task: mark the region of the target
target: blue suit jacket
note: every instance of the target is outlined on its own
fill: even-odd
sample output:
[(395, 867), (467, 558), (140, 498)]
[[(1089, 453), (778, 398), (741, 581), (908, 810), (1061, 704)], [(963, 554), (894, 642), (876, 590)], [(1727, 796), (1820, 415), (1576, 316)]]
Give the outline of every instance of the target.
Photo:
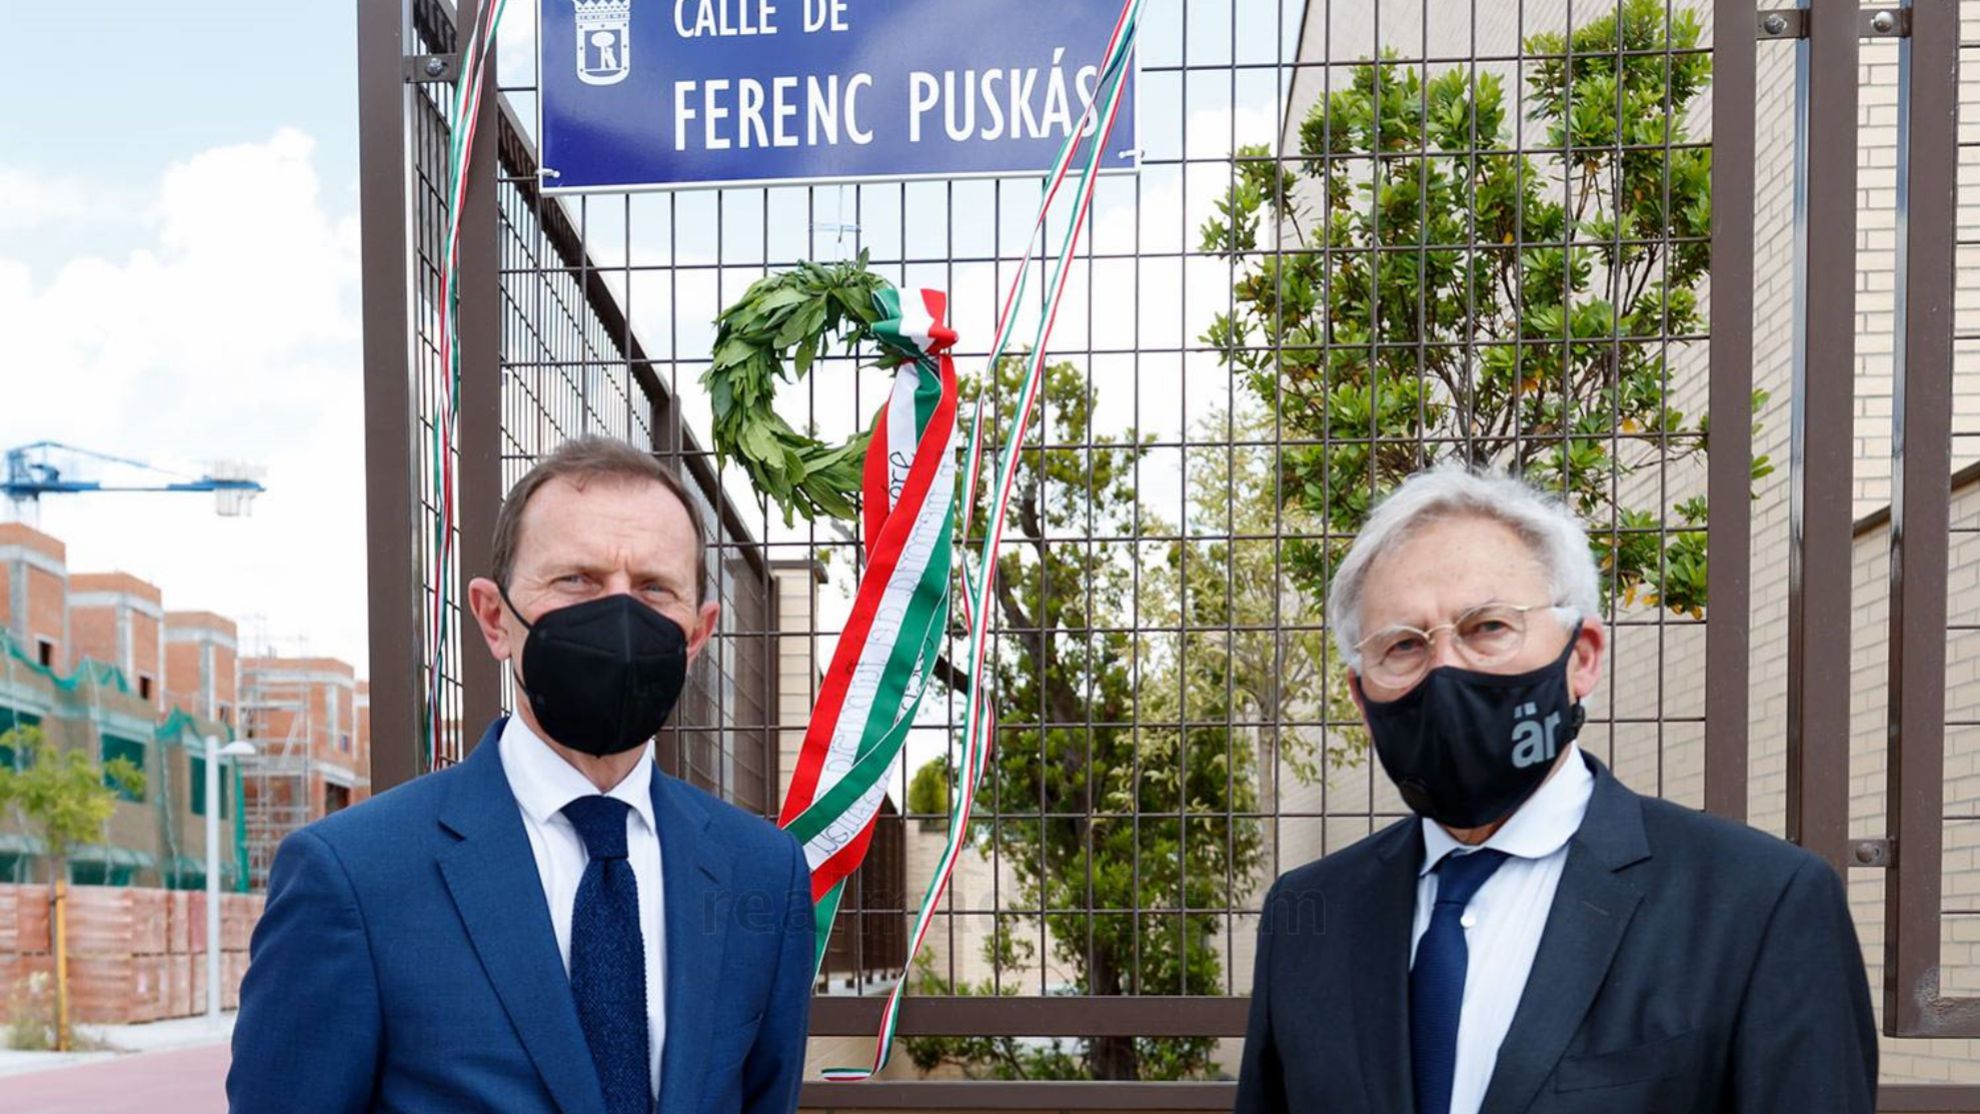
[[(483, 1111), (605, 1114), (604, 1101), (575, 1008), (521, 816), (500, 761), (498, 720), (464, 763), (420, 778), (295, 833), (284, 841), (273, 864), (267, 908), (253, 935), (227, 1086), (234, 1114), (342, 1114), (361, 1111)], [(652, 791), (662, 848), (667, 1000), (658, 1114), (787, 1113), (795, 1108), (804, 1059), (814, 950), (808, 870), (798, 843), (766, 822), (656, 771)]]

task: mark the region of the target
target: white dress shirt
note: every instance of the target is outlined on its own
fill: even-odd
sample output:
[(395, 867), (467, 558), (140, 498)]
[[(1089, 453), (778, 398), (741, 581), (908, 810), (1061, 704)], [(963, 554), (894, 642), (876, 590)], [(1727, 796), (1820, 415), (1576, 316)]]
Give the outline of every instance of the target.
[[(512, 792), (519, 806), (566, 973), (570, 970), (571, 926), (578, 887), (590, 857), (581, 836), (561, 810), (575, 798), (599, 794), (596, 786), (548, 746), (517, 716), (510, 716), (500, 740), (500, 756)], [(651, 1080), (657, 1096), (665, 1028), (664, 931), (661, 851), (651, 791), (653, 772), (651, 742), (644, 758), (608, 795), (631, 805), (627, 818), (627, 853), (635, 881), (644, 949)]]
[[(1451, 1114), (1477, 1114), (1491, 1079), (1500, 1047), (1506, 1036), (1531, 970), (1568, 854), (1568, 842), (1580, 826), (1592, 795), (1594, 779), (1577, 747), (1571, 746), (1559, 769), (1481, 846), (1505, 852), (1509, 857), (1479, 889), (1463, 915), (1468, 961), (1458, 1031)], [(1439, 825), (1425, 818), (1422, 823), (1426, 854), (1419, 878), (1410, 957), (1430, 923), (1438, 882), (1433, 869), (1449, 852), (1464, 847)]]

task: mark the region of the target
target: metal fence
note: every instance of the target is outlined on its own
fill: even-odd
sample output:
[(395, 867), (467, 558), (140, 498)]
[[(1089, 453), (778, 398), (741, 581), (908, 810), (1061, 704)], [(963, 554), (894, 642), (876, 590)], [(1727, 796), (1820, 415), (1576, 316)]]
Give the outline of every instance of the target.
[[(1881, 957), (1885, 1031), (1955, 1065), (1889, 1076), (1886, 1110), (1980, 1109), (1980, 1087), (1924, 1088), (1921, 1079), (1964, 1079), (1961, 1047), (1919, 1038), (1980, 1038), (1980, 1008), (1955, 996), (1971, 923), (1947, 842), (1980, 822), (1943, 781), (1973, 755), (1948, 742), (1947, 674), (1964, 663), (1947, 531), (1955, 420), (1954, 284), (1959, 56), (1976, 47), (1956, 5), (1921, 1), (1888, 16), (1825, 0), (1777, 13), (1726, 0), (1170, 0), (1151, 6), (1139, 47), (1139, 171), (1101, 182), (1021, 480), (995, 621), (999, 738), (975, 831), (902, 1018), (902, 1081), (806, 1090), (807, 1108), (1227, 1109), (1260, 896), (1277, 872), (1349, 844), (1406, 812), (1364, 750), (1319, 604), (1329, 572), (1374, 496), (1415, 466), (1450, 459), (1513, 465), (1581, 506), (1604, 558), (1613, 651), (1582, 742), (1633, 787), (1777, 830), (1880, 885), (1884, 917), (1865, 940)], [(680, 462), (705, 500), (725, 617), (661, 752), (669, 769), (770, 815), (863, 559), (850, 523), (788, 521), (699, 442), (713, 317), (756, 279), (805, 259), (868, 258), (889, 280), (951, 292), (968, 395), (1005, 417), (1007, 383), (982, 365), (999, 292), (1025, 254), (1038, 183), (979, 180), (546, 197), (536, 189), (534, 4), (510, 10), (467, 202), (462, 259), (461, 567), (478, 571), (501, 493), (540, 451), (579, 431), (609, 431)], [(500, 671), (454, 643), (446, 718), (469, 732), (411, 748), (430, 640), (421, 605), (436, 521), (427, 444), (440, 382), (433, 339), (454, 13), (438, 0), (360, 0), (374, 780), (381, 788), (455, 756), (506, 699)], [(885, 849), (855, 878), (813, 1014), (816, 1037), (864, 1037), (877, 1025), (873, 985), (900, 972), (901, 932), (947, 818), (940, 768), (958, 732), (961, 702), (938, 686), (899, 773)], [(1860, 360), (1859, 117), (1861, 39), (1896, 61), (1892, 153), (1864, 174), (1893, 184), (1893, 272), (1885, 393), (1866, 387)], [(1851, 733), (1858, 667), (1836, 617), (1849, 615), (1860, 549), (1887, 528), (1888, 744)], [(864, 426), (885, 387), (843, 357), (783, 391), (782, 414), (830, 439)], [(1882, 527), (1864, 513), (1865, 420), (1891, 430)], [(948, 1075), (996, 1073), (995, 1057), (1032, 1082), (912, 1081), (911, 1057)], [(1885, 780), (1873, 808), (1851, 787), (1867, 754)]]

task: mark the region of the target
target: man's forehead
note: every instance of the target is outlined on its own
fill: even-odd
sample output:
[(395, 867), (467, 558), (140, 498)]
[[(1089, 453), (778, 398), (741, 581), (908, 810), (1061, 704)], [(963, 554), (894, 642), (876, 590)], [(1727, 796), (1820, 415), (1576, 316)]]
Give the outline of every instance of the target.
[(582, 560), (611, 556), (615, 561), (634, 561), (668, 565), (692, 564), (695, 536), (689, 513), (674, 494), (662, 485), (597, 476), (583, 486), (562, 477), (545, 484), (523, 510), (521, 536), (523, 554), (539, 559)]
[[(1365, 603), (1374, 605), (1371, 611), (1408, 611), (1450, 615), (1491, 602), (1533, 603), (1522, 597), (1546, 590), (1546, 571), (1527, 543), (1508, 527), (1488, 519), (1452, 519), (1433, 523), (1403, 539), (1374, 561), (1369, 570)], [(1388, 621), (1372, 613), (1367, 617), (1377, 621)]]

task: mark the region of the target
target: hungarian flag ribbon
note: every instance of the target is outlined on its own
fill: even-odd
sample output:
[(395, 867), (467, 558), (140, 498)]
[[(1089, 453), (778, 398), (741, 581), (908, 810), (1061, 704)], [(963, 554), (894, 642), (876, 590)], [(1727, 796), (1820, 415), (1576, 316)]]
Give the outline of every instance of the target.
[(441, 319), (437, 333), (441, 378), (428, 401), (433, 416), (427, 468), (434, 484), (430, 499), (435, 512), (430, 565), (424, 570), (428, 586), (426, 676), (426, 714), (422, 726), (422, 766), (435, 765), (446, 726), (444, 687), (454, 576), (456, 478), (454, 474), (461, 374), (459, 351), (459, 241), (469, 165), (475, 148), (482, 98), (491, 82), (485, 78), (484, 64), (492, 48), (508, 0), (481, 0), (472, 26), (456, 29), (462, 61), (451, 104), (446, 190), (446, 222), (436, 304)]
[(947, 623), (955, 514), (957, 378), (948, 351), (957, 339), (947, 323), (946, 295), (932, 290), (901, 292), (889, 288), (878, 294), (882, 319), (873, 328), (882, 345), (904, 360), (873, 430), (863, 476), (864, 536), (868, 561), (850, 615), (821, 685), (779, 823), (803, 843), (811, 873), (818, 955), (821, 961), (846, 878), (863, 859), (886, 787), (933, 671)]
[[(917, 911), (907, 950), (909, 966), (922, 945), (968, 835), (977, 788), (994, 742), (994, 716), (987, 675), (989, 605), (1021, 447), (1042, 386), (1049, 340), (1083, 230), (1089, 218), (1100, 164), (1122, 101), (1143, 0), (1126, 0), (1103, 59), (1098, 95), (1069, 134), (1049, 176), (1032, 237), (1042, 232), (1060, 186), (1067, 180), (1077, 150), (1090, 134), (1091, 144), (1073, 196), (1072, 216), (1048, 277), (1046, 299), (1026, 361), (1026, 376), (1002, 443), (975, 577), (964, 566), (964, 619), (968, 629), (968, 657), (961, 761), (951, 799), (951, 822), (945, 847)], [(843, 1082), (862, 1081), (879, 1073), (888, 1062), (907, 980), (905, 973), (888, 994), (870, 1066), (824, 1069), (824, 1079)], [(1003, 304), (983, 381), (994, 382), (996, 366), (1011, 338), (1030, 260), (1029, 250)], [(990, 401), (978, 399), (967, 447), (968, 464), (963, 520), (967, 531), (986, 452), (983, 417)], [(856, 854), (848, 868), (828, 877), (830, 891), (820, 890), (820, 875), (814, 872), (814, 894), (828, 892), (829, 904), (821, 903), (818, 922), (821, 954), (845, 875), (859, 861)], [(929, 656), (911, 680), (917, 699), (942, 634), (939, 624), (930, 630)], [(877, 788), (856, 849), (862, 855), (882, 790)], [(878, 460), (886, 456), (877, 432), (868, 459), (869, 486)]]

